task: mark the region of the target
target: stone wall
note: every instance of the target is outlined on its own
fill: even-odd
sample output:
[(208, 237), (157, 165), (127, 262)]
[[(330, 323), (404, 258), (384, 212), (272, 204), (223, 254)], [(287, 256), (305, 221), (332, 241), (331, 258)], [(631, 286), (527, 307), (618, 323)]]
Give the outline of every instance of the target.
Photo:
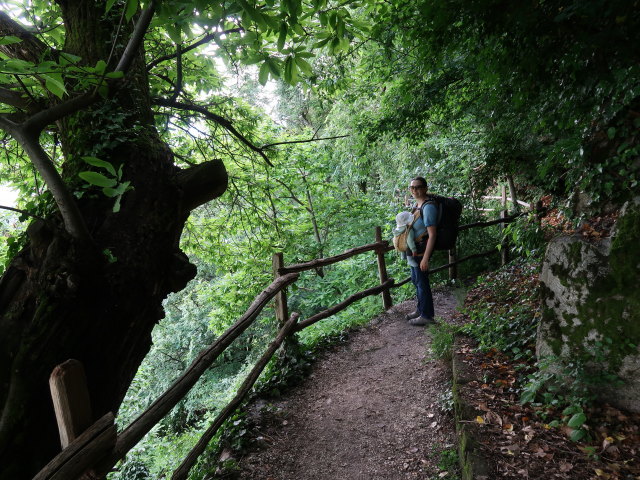
[[(592, 388), (603, 401), (631, 411), (640, 412), (640, 197), (622, 209), (611, 237), (594, 242), (579, 236), (560, 236), (550, 242), (547, 249), (541, 275), (543, 310), (537, 341), (537, 356), (552, 361), (554, 371), (560, 374), (575, 371), (575, 365), (580, 363), (589, 378), (602, 378), (604, 373), (617, 374), (625, 384), (616, 385), (608, 381)], [(573, 371), (564, 367), (573, 362)]]

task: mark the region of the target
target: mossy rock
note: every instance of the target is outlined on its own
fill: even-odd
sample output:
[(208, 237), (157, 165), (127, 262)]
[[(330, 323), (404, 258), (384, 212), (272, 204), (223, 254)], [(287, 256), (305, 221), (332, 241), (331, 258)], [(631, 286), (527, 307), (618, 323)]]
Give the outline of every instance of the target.
[[(539, 358), (553, 359), (557, 371), (562, 371), (565, 364), (581, 365), (583, 374), (604, 380), (594, 385), (594, 391), (601, 399), (631, 411), (640, 411), (640, 320), (640, 295), (637, 288), (640, 283), (640, 197), (622, 209), (612, 237), (595, 242), (588, 241), (579, 236), (559, 236), (548, 244), (541, 275), (543, 314), (538, 332), (537, 353)], [(625, 383), (621, 386), (611, 384), (611, 375), (617, 375)]]

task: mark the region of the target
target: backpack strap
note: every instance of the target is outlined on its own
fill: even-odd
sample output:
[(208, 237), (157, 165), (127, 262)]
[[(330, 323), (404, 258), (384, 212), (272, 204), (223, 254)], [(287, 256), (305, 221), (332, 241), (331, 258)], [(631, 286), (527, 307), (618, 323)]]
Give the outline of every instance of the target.
[(443, 203), (437, 195), (432, 195), (427, 195), (427, 200), (423, 204), (420, 210), (421, 218), (424, 218), (423, 214), (423, 210), (426, 205), (429, 204), (435, 205), (437, 208), (437, 215), (436, 226), (439, 226), (442, 218), (443, 207)]
[[(438, 211), (437, 216), (436, 227), (439, 226), (442, 216), (442, 202), (439, 202), (437, 197), (429, 194), (428, 198), (422, 205), (419, 209), (420, 213), (420, 218), (424, 220), (424, 213), (423, 211), (426, 205), (431, 204), (436, 206)], [(424, 232), (415, 239), (416, 242), (424, 240), (424, 238), (428, 237), (428, 233), (426, 229)], [(417, 206), (413, 208), (418, 208)]]

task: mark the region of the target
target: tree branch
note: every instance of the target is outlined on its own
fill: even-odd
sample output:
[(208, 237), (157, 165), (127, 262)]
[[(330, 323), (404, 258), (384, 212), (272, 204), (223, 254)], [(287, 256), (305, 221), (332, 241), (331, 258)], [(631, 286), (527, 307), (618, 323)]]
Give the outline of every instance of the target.
[(178, 184), (184, 193), (183, 202), (183, 209), (189, 211), (221, 195), (226, 191), (228, 183), (228, 175), (224, 163), (220, 160), (212, 160), (180, 171), (177, 175)]
[(3, 88), (0, 87), (0, 102), (23, 110), (30, 111), (34, 111), (34, 102), (30, 99), (25, 98), (22, 94), (12, 90)]
[(48, 222), (43, 218), (39, 216), (32, 214), (28, 211), (11, 207), (2, 205), (0, 205), (0, 209), (3, 209), (16, 212), (25, 215), (41, 220), (46, 223)]
[(39, 63), (43, 55), (49, 48), (34, 35), (10, 17), (5, 11), (0, 11), (0, 37), (9, 36), (19, 37), (22, 41), (18, 43), (6, 45), (0, 45), (0, 51), (10, 57), (27, 61), (34, 63)]
[(337, 136), (321, 138), (313, 138), (305, 140), (292, 141), (278, 142), (265, 145), (259, 148), (262, 150), (275, 146), (279, 145), (292, 144), (303, 143), (307, 143), (317, 141), (329, 140), (349, 137), (351, 135), (340, 135), (342, 136)]
[(23, 128), (17, 128), (12, 134), (25, 151), (33, 164), (47, 184), (57, 204), (65, 225), (65, 228), (72, 237), (88, 245), (92, 243), (91, 236), (73, 196), (69, 191), (62, 179), (39, 142), (39, 133), (27, 131)]
[(16, 123), (10, 120), (7, 115), (0, 115), (0, 129), (4, 130), (10, 135), (15, 137), (16, 134), (19, 130), (19, 124)]
[[(244, 31), (243, 27), (232, 29), (226, 30), (222, 32), (211, 33), (206, 35), (202, 39), (191, 45), (187, 47), (183, 48), (181, 54), (187, 53), (189, 51), (209, 42), (222, 35), (233, 33), (240, 33)], [(176, 53), (165, 55), (154, 60), (147, 65), (147, 71), (149, 71), (162, 62), (168, 60), (175, 58), (178, 54), (177, 51)]]
[(182, 59), (182, 51), (181, 46), (179, 43), (176, 48), (177, 59), (176, 62), (176, 71), (177, 69), (176, 78), (176, 83), (175, 87), (174, 92), (171, 98), (172, 101), (176, 101), (180, 94), (182, 89), (183, 80)]
[(273, 179), (281, 185), (286, 189), (287, 189), (291, 196), (286, 198), (290, 198), (301, 206), (302, 206), (308, 211), (310, 210), (309, 209), (295, 194), (291, 188), (286, 183), (281, 180), (277, 178)]
[(74, 113), (93, 104), (100, 98), (97, 94), (90, 93), (86, 93), (66, 101), (39, 112), (31, 116), (22, 124), (22, 128), (26, 131), (31, 132), (38, 135), (46, 126), (66, 116)]
[(156, 2), (152, 0), (149, 4), (147, 8), (143, 10), (138, 20), (133, 33), (117, 66), (115, 71), (122, 71), (126, 73), (129, 69), (139, 49), (143, 42), (146, 33), (155, 12)]
[(234, 128), (230, 121), (210, 111), (205, 107), (197, 105), (179, 102), (170, 99), (154, 98), (153, 103), (157, 105), (201, 113), (206, 118), (218, 124), (234, 135), (238, 139), (252, 150), (261, 156), (269, 166), (273, 167), (273, 165), (261, 148), (256, 146)]
[[(88, 244), (92, 243), (91, 236), (74, 198), (39, 142), (40, 133), (48, 125), (59, 119), (83, 109), (96, 102), (100, 97), (95, 93), (86, 93), (33, 115), (20, 125), (13, 123), (5, 117), (0, 117), (0, 126), (12, 135), (23, 148), (45, 181), (55, 200), (63, 219), (67, 231), (74, 238)], [(0, 12), (0, 34), (17, 36), (23, 39), (22, 42), (10, 45), (0, 46), (0, 51), (8, 55), (37, 63), (47, 48), (44, 44), (11, 19), (4, 12)], [(125, 73), (129, 70), (140, 47), (155, 11), (156, 2), (152, 0), (149, 5), (141, 14), (116, 69)]]

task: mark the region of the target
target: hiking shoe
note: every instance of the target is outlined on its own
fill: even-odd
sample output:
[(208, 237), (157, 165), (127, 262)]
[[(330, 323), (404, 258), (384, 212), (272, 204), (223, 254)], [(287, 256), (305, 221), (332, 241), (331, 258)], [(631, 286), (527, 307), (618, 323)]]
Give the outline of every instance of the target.
[(412, 319), (420, 316), (420, 312), (417, 310), (415, 310), (415, 311), (405, 316), (405, 320), (409, 321), (410, 320)]
[(423, 326), (434, 323), (434, 320), (431, 318), (427, 318), (420, 316), (417, 317), (410, 320), (409, 319), (409, 324), (415, 326)]

